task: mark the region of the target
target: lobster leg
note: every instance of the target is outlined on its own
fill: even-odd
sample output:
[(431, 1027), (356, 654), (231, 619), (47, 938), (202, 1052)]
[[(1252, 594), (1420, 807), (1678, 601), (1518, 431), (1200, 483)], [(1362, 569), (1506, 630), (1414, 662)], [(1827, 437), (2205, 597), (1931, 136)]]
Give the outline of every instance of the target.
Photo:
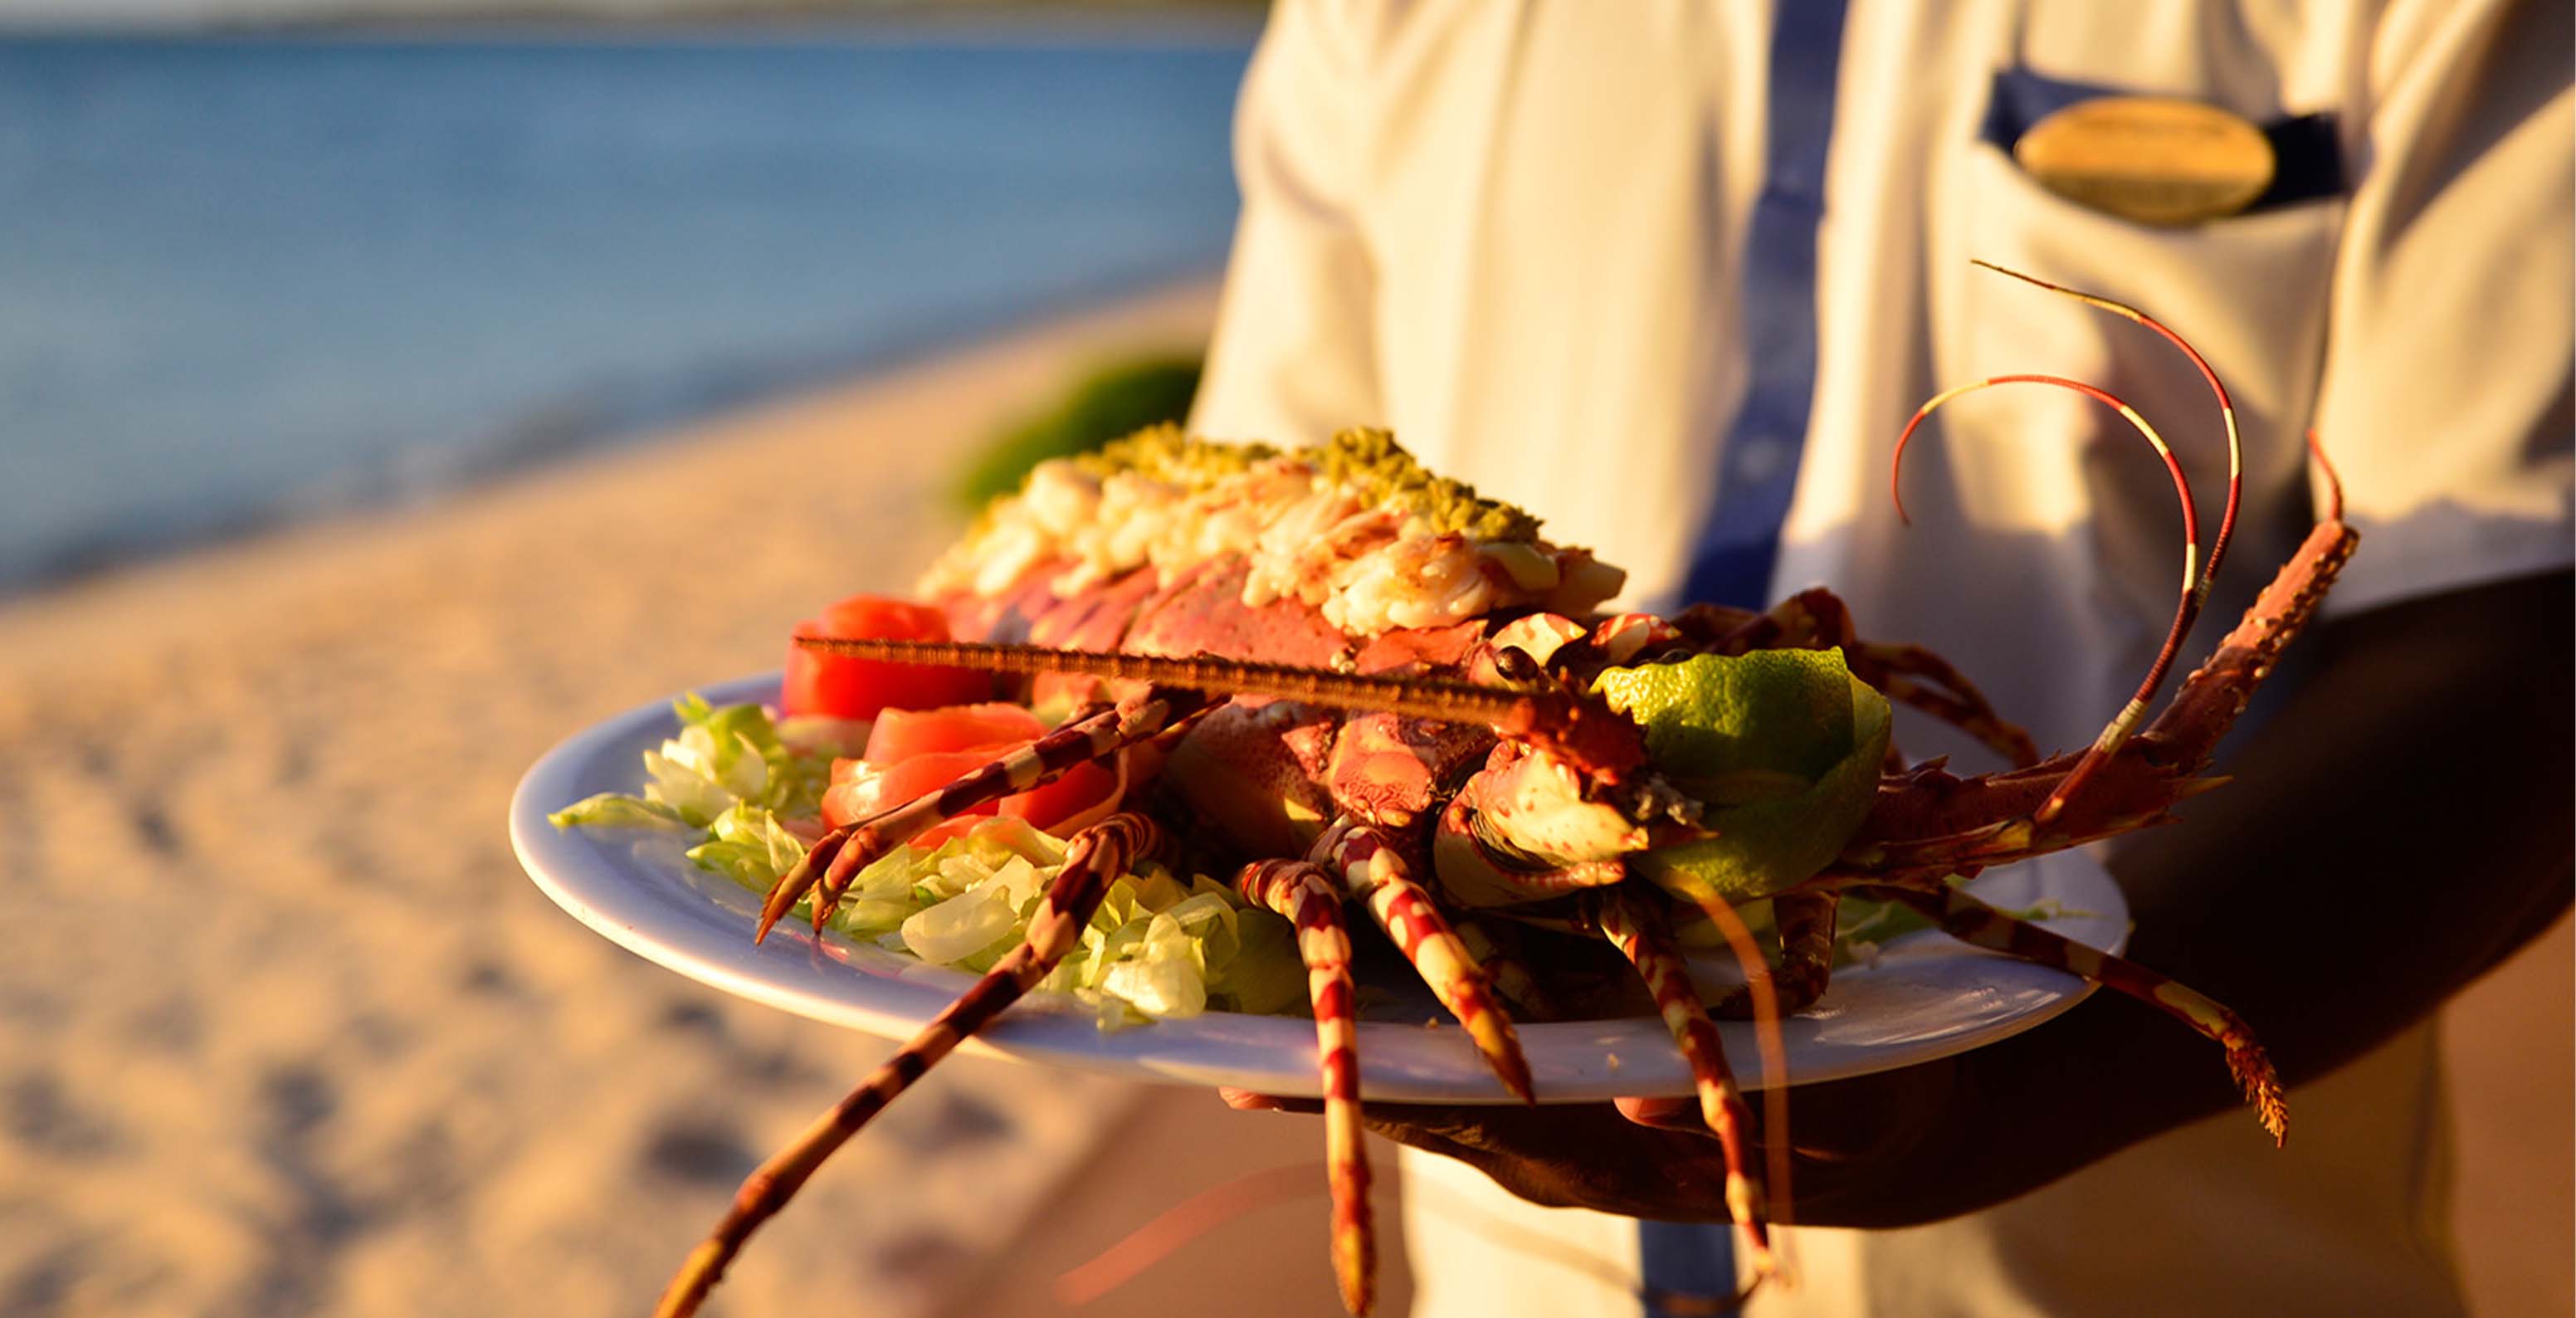
[[(1772, 901), (1782, 945), (1780, 960), (1772, 975), (1780, 1015), (1787, 1016), (1815, 1004), (1829, 984), (1840, 893), (1828, 892), (1783, 894)], [(1731, 1019), (1752, 1019), (1757, 1014), (1750, 984), (1734, 990), (1708, 1008), (1710, 1015)]]
[(2128, 725), (2121, 719), (2080, 756), (2060, 756), (2032, 769), (1968, 780), (1951, 779), (1922, 766), (1911, 784), (1882, 784), (1881, 806), (1845, 855), (1855, 869), (1873, 871), (1883, 883), (1905, 869), (1939, 874), (2010, 862), (2158, 822), (2174, 802), (2219, 786), (2223, 779), (2197, 778), (2288, 645), (2312, 617), (2358, 540), (2341, 518), (2338, 485), (2336, 502), (2208, 660), (2185, 680), (2162, 714), (2134, 737), (2116, 741), (2109, 734)]
[(1379, 828), (1346, 817), (1318, 838), (1309, 858), (1340, 880), (1346, 892), (1363, 900), (1374, 918), (1468, 1034), (1503, 1086), (1525, 1102), (1533, 1102), (1530, 1073), (1511, 1020), (1494, 1000), (1478, 963), (1409, 871), (1399, 851)]
[(1375, 1243), (1367, 1196), (1370, 1179), (1362, 1139), (1353, 985), (1349, 968), (1351, 950), (1336, 889), (1322, 867), (1306, 862), (1271, 859), (1248, 864), (1237, 874), (1236, 887), (1245, 897), (1289, 919), (1296, 928), (1300, 952), (1308, 969), (1322, 1082), (1329, 1176), (1333, 1204), (1332, 1251), (1342, 1297), (1351, 1314), (1367, 1314), (1373, 1302)]
[(1982, 696), (1972, 700), (1915, 681), (1901, 665), (1912, 655), (1929, 655), (1919, 647), (1865, 644), (1846, 650), (1847, 662), (1857, 676), (1893, 700), (1912, 707), (1965, 732), (2018, 768), (2039, 762), (2036, 746), (2024, 729), (2003, 720), (1990, 708), (1982, 705)]
[(1179, 725), (1212, 707), (1211, 698), (1198, 692), (1149, 686), (1108, 710), (1067, 723), (1019, 751), (963, 775), (945, 787), (825, 834), (767, 895), (755, 935), (755, 943), (809, 891), (814, 891), (813, 924), (819, 931), (860, 870), (919, 833), (976, 806), (1052, 781), (1070, 770)]
[(2280, 1143), (2285, 1137), (2286, 1108), (2276, 1070), (2244, 1021), (2233, 1010), (2165, 976), (2116, 955), (2078, 943), (1988, 905), (1959, 888), (1946, 886), (1938, 894), (1910, 887), (1880, 886), (1855, 889), (1858, 894), (1903, 903), (1938, 923), (1949, 934), (1971, 944), (2082, 976), (2162, 1011), (2223, 1046), (2231, 1072), (2265, 1129)]
[(1065, 862), (1032, 916), (1026, 939), (866, 1080), (823, 1114), (789, 1146), (765, 1162), (744, 1182), (728, 1212), (685, 1262), (657, 1304), (656, 1318), (675, 1318), (694, 1313), (752, 1232), (781, 1208), (828, 1156), (945, 1055), (1047, 976), (1078, 940), (1109, 886), (1136, 857), (1156, 849), (1159, 834), (1141, 815), (1117, 814), (1077, 833), (1070, 841)]
[[(2277, 664), (2283, 651), (2308, 623), (2357, 545), (2358, 535), (2341, 518), (2341, 486), (2336, 481), (2328, 518), (2317, 525), (2207, 662), (2188, 677), (2165, 710), (2140, 736), (2161, 754), (2195, 767), (2210, 762), (2221, 740), (2250, 703), (2253, 692)], [(2062, 805), (2078, 775), (2072, 772), (2053, 800)], [(2323, 452), (2315, 452), (2322, 467)]]
[(1748, 1235), (1756, 1275), (1769, 1275), (1778, 1267), (1770, 1250), (1762, 1192), (1747, 1169), (1746, 1134), (1750, 1121), (1749, 1110), (1727, 1063), (1717, 1031), (1659, 914), (1622, 889), (1607, 889), (1592, 899), (1592, 916), (1603, 934), (1635, 965), (1692, 1072), (1705, 1123), (1720, 1141), (1726, 1165), (1725, 1195), (1731, 1220)]
[(1520, 953), (1517, 937), (1510, 928), (1466, 913), (1450, 916), (1452, 928), (1474, 964), (1481, 968), (1494, 992), (1523, 1018), (1535, 1020), (1554, 1020), (1558, 1014), (1552, 996), (1535, 976)]
[(1860, 639), (1846, 604), (1831, 592), (1815, 588), (1791, 597), (1773, 610), (1804, 626), (1790, 628), (1786, 638), (1809, 644), (1842, 648), (1853, 673), (1888, 696), (1961, 729), (2017, 767), (2036, 763), (2040, 757), (2028, 732), (2004, 719), (1980, 690), (1950, 662), (1920, 645), (1873, 642)]

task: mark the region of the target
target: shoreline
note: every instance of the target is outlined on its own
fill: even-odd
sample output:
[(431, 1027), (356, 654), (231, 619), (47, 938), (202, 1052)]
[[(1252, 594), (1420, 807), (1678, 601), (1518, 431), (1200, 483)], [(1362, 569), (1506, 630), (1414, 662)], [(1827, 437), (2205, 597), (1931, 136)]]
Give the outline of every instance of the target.
[[(948, 346), (930, 346), (833, 377), (779, 388), (731, 406), (661, 424), (619, 430), (604, 440), (410, 498), (327, 508), (311, 515), (284, 518), (15, 591), (0, 591), (0, 677), (43, 646), (30, 640), (42, 622), (100, 636), (125, 629), (106, 616), (121, 609), (193, 600), (317, 575), (299, 561), (311, 556), (399, 558), (404, 538), (446, 534), (554, 500), (584, 498), (578, 488), (603, 481), (648, 486), (664, 481), (698, 482), (738, 463), (769, 461), (826, 444), (815, 432), (861, 425), (888, 410), (936, 431), (938, 443), (888, 443), (878, 456), (903, 459), (892, 473), (903, 489), (922, 493), (921, 505), (900, 517), (902, 530), (944, 533), (964, 525), (939, 486), (999, 425), (1046, 404), (1101, 358), (1205, 341), (1219, 282), (1209, 274), (1186, 276), (1050, 312), (1034, 312), (1013, 325)], [(926, 563), (945, 539), (914, 546), (894, 561)], [(921, 461), (935, 453), (952, 459), (945, 466)], [(881, 582), (880, 588), (909, 588), (904, 579)], [(349, 568), (319, 568), (324, 578)]]
[(0, 592), (12, 593), (317, 515), (439, 498), (575, 453), (721, 416), (767, 399), (884, 374), (1219, 268), (1237, 212), (1224, 136), (1248, 45), (1015, 42), (999, 30), (985, 41), (739, 39), (676, 30), (655, 41), (404, 40), (386, 36), (0, 35), (0, 106), (21, 129), (0, 152), (0, 190), (24, 196), (0, 253), (0, 283), (19, 291), (0, 324), (14, 344), (16, 480), (0, 497)]
[(17, 563), (0, 562), (0, 611), (26, 600), (182, 557), (318, 523), (348, 520), (450, 503), (585, 458), (649, 447), (791, 399), (859, 388), (979, 347), (1160, 297), (1180, 288), (1213, 289), (1220, 269), (1189, 268), (1171, 271), (1113, 270), (1081, 285), (1010, 304), (976, 307), (863, 348), (823, 349), (756, 362), (709, 361), (676, 381), (597, 380), (567, 389), (473, 433), (411, 448), (277, 491), (269, 501), (174, 526), (106, 528)]

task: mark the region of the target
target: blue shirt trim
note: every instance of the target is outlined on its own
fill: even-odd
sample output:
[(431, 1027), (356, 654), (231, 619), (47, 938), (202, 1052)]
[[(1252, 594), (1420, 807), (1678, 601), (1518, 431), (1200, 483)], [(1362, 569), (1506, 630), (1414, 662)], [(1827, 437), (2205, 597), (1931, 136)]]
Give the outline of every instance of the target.
[(1765, 607), (1808, 430), (1817, 367), (1816, 252), (1845, 9), (1842, 0), (1784, 0), (1776, 9), (1770, 63), (1769, 117), (1765, 184), (1753, 208), (1746, 248), (1739, 331), (1747, 347), (1747, 389), (1722, 451), (1716, 496), (1686, 577), (1686, 599), (1749, 608)]

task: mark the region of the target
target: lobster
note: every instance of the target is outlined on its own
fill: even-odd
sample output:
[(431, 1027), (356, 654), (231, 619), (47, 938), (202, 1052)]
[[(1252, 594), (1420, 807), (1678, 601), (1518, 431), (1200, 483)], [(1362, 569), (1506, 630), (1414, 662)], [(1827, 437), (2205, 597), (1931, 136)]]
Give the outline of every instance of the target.
[[(1209, 443), (1163, 428), (1039, 469), (932, 569), (924, 591), (969, 642), (797, 641), (854, 657), (1010, 672), (1081, 707), (1046, 736), (936, 790), (827, 831), (766, 897), (757, 937), (808, 901), (818, 931), (861, 869), (935, 824), (1088, 763), (1121, 754), (1167, 765), (1154, 788), (1163, 819), (1195, 822), (1187, 838), (1134, 807), (1078, 830), (1020, 945), (856, 1089), (755, 1172), (667, 1288), (660, 1313), (692, 1313), (748, 1238), (832, 1152), (936, 1061), (1047, 976), (1128, 864), (1186, 842), (1227, 859), (1239, 895), (1293, 923), (1316, 1022), (1337, 1282), (1352, 1313), (1369, 1310), (1374, 1262), (1345, 903), (1355, 903), (1417, 970), (1512, 1096), (1536, 1100), (1512, 1019), (1555, 1011), (1539, 940), (1572, 934), (1615, 947), (1674, 1038), (1725, 1162), (1724, 1198), (1759, 1280), (1773, 1271), (1764, 1185), (1748, 1149), (1750, 1117), (1711, 1016), (1775, 1023), (1827, 991), (1840, 904), (1849, 897), (1895, 904), (1968, 943), (2077, 974), (2147, 1003), (2215, 1042), (2261, 1124), (2278, 1142), (2287, 1127), (2280, 1081), (2245, 1021), (2221, 1004), (2125, 958), (2078, 944), (1978, 900), (1958, 885), (1981, 870), (2170, 820), (2174, 803), (2208, 788), (2216, 746), (2318, 604), (2356, 543), (2336, 489), (2326, 514), (2240, 622), (2150, 724), (2146, 716), (2221, 564), (2238, 503), (2233, 470), (2220, 530), (2205, 556), (2186, 474), (2156, 431), (2117, 397), (2060, 377), (2010, 374), (1947, 391), (1917, 409), (1896, 455), (1935, 409), (1971, 390), (2022, 382), (2075, 390), (2114, 409), (2161, 454), (2182, 503), (2186, 545), (2176, 617), (2139, 692), (2086, 749), (2046, 758), (1953, 666), (1923, 648), (1862, 639), (1838, 598), (1813, 589), (1759, 612), (1696, 604), (1666, 616), (1600, 612), (1622, 575), (1585, 552), (1540, 540), (1534, 517), (1421, 468), (1383, 431), (1350, 431), (1311, 451)], [(1788, 655), (1799, 665), (1839, 656), (1855, 731), (1830, 774), (1863, 775), (1827, 809), (1773, 768), (1686, 773), (1662, 727), (1618, 691), (1637, 674)], [(1906, 765), (1886, 733), (1890, 699), (1963, 729), (2013, 767), (1963, 778), (1938, 760)], [(1710, 922), (1746, 966), (1747, 983), (1710, 1001), (1691, 982), (1676, 938), (1690, 919)], [(2135, 308), (2015, 275), (2146, 326), (2189, 355), (2217, 399), (2233, 457), (2239, 439), (2225, 387), (2190, 344)], [(1752, 811), (1785, 803), (1794, 836), (1743, 865), (1700, 863), (1754, 825)], [(1776, 954), (1765, 954), (1737, 907), (1768, 900)]]

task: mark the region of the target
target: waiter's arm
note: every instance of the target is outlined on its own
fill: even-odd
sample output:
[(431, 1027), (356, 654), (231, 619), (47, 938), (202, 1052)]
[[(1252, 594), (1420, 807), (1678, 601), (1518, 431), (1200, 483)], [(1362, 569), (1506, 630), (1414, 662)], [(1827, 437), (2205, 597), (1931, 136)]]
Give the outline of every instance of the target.
[[(2331, 622), (2301, 643), (2323, 651), (2320, 669), (2224, 769), (2235, 781), (2183, 806), (2184, 822), (2143, 835), (2112, 863), (2137, 920), (2133, 957), (2233, 1006), (2252, 1024), (2292, 1085), (2323, 1074), (2411, 1024), (2569, 909), (2576, 689), (2569, 648), (2576, 580), (2561, 571), (2475, 587)], [(1796, 1221), (1878, 1228), (1933, 1220), (2007, 1200), (2178, 1124), (2239, 1104), (2218, 1048), (2158, 1012), (2106, 992), (2059, 1020), (1992, 1047), (1884, 1076), (1797, 1089), (1791, 1109)], [(1384, 1108), (1371, 1109), (1381, 1134), (1474, 1164), (1524, 1199), (1660, 1218), (1723, 1220), (1714, 1143), (1701, 1134), (1642, 1126), (1609, 1108)], [(2266, 1141), (2250, 1114), (2242, 1119), (2250, 1145)]]
[[(2135, 959), (2212, 994), (2248, 1017), (2292, 1084), (2324, 1074), (2418, 1019), (2568, 910), (2571, 887), (2571, 746), (2576, 746), (2569, 575), (2542, 575), (2381, 609), (2325, 628), (2325, 666), (2230, 764), (2231, 786), (2196, 800), (2182, 825), (2142, 835), (2112, 862), (2136, 917)], [(1933, 1121), (1909, 1147), (1859, 1161), (1800, 1168), (1801, 1219), (1873, 1226), (1930, 1219), (2004, 1200), (2169, 1127), (2236, 1103), (2215, 1047), (2140, 1004), (2103, 993), (2055, 1025), (1955, 1061)], [(1819, 1137), (1868, 1148), (1859, 1110)], [(2264, 1138), (2248, 1116), (2246, 1138)]]

